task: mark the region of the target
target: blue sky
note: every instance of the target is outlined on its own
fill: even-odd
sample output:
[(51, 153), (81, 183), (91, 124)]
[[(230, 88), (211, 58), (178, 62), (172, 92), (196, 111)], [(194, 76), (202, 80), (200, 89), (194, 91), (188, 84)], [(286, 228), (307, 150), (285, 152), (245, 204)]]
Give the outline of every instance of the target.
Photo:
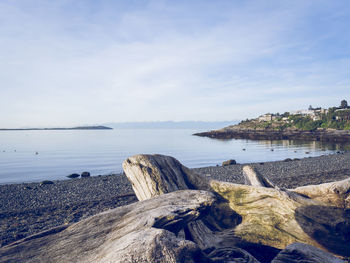
[(281, 112), (306, 108), (310, 105), (326, 107), (338, 105), (342, 99), (350, 100), (350, 5), (348, 1), (329, 0), (253, 1), (143, 1), (63, 0), (59, 1), (27, 0), (0, 0), (0, 127), (53, 126), (66, 126), (109, 122), (183, 120), (217, 121), (252, 118), (267, 112)]

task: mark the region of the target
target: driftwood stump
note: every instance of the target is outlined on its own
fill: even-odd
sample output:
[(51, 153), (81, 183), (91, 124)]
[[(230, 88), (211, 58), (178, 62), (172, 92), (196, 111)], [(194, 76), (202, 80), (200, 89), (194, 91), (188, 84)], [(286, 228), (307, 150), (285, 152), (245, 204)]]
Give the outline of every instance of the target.
[[(251, 185), (243, 185), (210, 180), (195, 173), (182, 165), (172, 157), (156, 155), (137, 155), (127, 159), (123, 164), (124, 171), (131, 182), (137, 197), (141, 200), (181, 189), (194, 189), (211, 191), (222, 197), (222, 201), (214, 207), (215, 216), (205, 218), (198, 222), (189, 224), (190, 232), (194, 241), (203, 249), (211, 247), (243, 247), (257, 245), (262, 245), (266, 248), (284, 249), (289, 245), (296, 242), (308, 244), (342, 257), (350, 257), (350, 178), (339, 182), (308, 186), (289, 190), (276, 187), (268, 180), (256, 172), (249, 165), (243, 168), (246, 183)], [(224, 222), (224, 227), (219, 226)]]

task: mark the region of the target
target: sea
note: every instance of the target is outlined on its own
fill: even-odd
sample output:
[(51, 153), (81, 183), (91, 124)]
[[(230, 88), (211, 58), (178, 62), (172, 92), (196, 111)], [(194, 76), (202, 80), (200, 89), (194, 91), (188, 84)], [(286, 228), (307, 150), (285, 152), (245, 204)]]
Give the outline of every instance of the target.
[(122, 172), (122, 163), (127, 157), (137, 154), (161, 154), (173, 156), (185, 165), (191, 168), (221, 165), (224, 160), (233, 159), (238, 163), (263, 162), (281, 160), (288, 158), (301, 158), (331, 154), (338, 151), (350, 150), (350, 144), (340, 144), (304, 141), (280, 140), (273, 141), (267, 140), (257, 141), (240, 139), (221, 140), (195, 136), (191, 134), (204, 130), (192, 129), (114, 129), (112, 130), (42, 130), (0, 131), (0, 184), (28, 182), (38, 182), (44, 180), (58, 180), (67, 179), (66, 176), (73, 173), (81, 173), (87, 170), (93, 176), (113, 174)]

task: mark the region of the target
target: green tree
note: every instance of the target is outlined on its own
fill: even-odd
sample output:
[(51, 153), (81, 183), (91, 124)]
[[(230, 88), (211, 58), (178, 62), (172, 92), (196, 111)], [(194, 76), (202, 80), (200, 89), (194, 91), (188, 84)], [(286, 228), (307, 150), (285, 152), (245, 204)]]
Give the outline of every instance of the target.
[(348, 107), (348, 104), (346, 100), (342, 100), (341, 103), (340, 108), (344, 109)]

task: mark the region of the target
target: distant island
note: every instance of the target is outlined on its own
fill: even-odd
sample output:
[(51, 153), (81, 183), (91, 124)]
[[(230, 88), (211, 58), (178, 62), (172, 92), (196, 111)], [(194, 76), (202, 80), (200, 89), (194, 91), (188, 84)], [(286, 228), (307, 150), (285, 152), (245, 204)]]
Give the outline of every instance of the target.
[(103, 126), (79, 126), (79, 127), (61, 128), (23, 128), (7, 129), (3, 128), (2, 130), (0, 127), (0, 131), (16, 131), (21, 130), (19, 131), (38, 130), (107, 130), (114, 129), (109, 127)]
[(269, 113), (259, 116), (258, 118), (245, 120), (236, 125), (232, 125), (218, 130), (213, 130), (208, 132), (196, 133), (194, 135), (220, 139), (230, 139), (234, 138), (239, 139), (270, 140), (279, 140), (283, 139), (304, 140), (329, 141), (340, 142), (350, 142), (350, 108), (346, 100), (342, 100), (339, 107), (332, 107), (325, 109), (320, 107), (314, 108), (310, 105), (308, 110), (300, 110), (292, 112), (286, 112), (282, 114), (276, 113), (275, 114)]

